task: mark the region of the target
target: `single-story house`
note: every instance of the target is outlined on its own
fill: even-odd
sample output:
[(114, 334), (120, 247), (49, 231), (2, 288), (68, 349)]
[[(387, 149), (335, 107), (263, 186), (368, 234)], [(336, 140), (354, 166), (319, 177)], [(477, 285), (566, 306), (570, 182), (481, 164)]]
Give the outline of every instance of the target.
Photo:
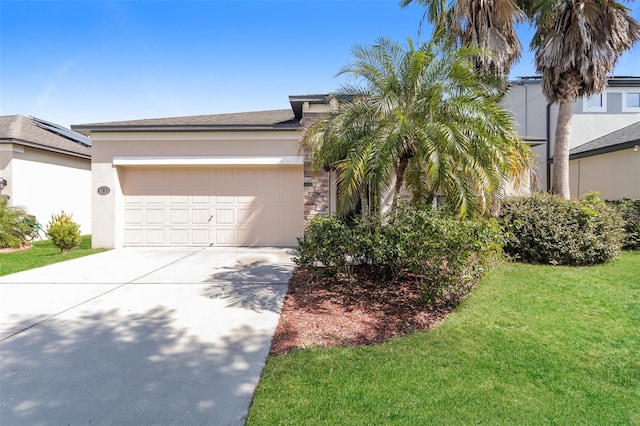
[(10, 205), (22, 207), (45, 227), (53, 214), (60, 214), (62, 210), (73, 216), (73, 220), (79, 224), (83, 234), (91, 234), (91, 154), (90, 139), (65, 127), (36, 118), (19, 115), (0, 116), (0, 177), (2, 184), (1, 195), (9, 198)]
[(326, 95), (290, 96), (291, 109), (268, 111), (126, 121), (75, 125), (71, 128), (92, 138), (92, 239), (94, 247), (151, 246), (294, 246), (303, 233), (305, 221), (316, 215), (329, 213), (334, 208), (329, 173), (312, 178), (309, 159), (298, 150), (304, 123), (332, 110)]
[(571, 149), (569, 158), (571, 194), (579, 197), (590, 191), (598, 191), (602, 199), (640, 198), (640, 120), (632, 124)]
[[(291, 108), (282, 110), (153, 119), (72, 125), (72, 129), (90, 136), (92, 141), (92, 239), (94, 247), (151, 246), (295, 246), (298, 238), (303, 235), (305, 223), (315, 216), (336, 213), (336, 186), (333, 172), (312, 176), (310, 159), (307, 153), (300, 152), (299, 144), (305, 125), (338, 108), (326, 95), (289, 96)], [(525, 185), (517, 188), (507, 184), (505, 190), (510, 194), (529, 192), (528, 178)], [(524, 138), (527, 143), (534, 146), (544, 142), (536, 138)]]

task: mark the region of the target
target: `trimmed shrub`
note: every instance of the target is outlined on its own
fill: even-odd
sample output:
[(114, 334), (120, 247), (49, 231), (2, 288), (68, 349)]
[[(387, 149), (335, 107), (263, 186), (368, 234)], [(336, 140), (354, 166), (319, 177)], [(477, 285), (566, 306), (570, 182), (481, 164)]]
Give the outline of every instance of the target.
[(481, 275), (492, 266), (502, 252), (502, 236), (497, 221), (461, 221), (442, 211), (434, 211), (429, 207), (419, 208), (402, 206), (395, 213), (382, 217), (375, 215), (356, 218), (349, 227), (336, 217), (316, 218), (309, 223), (304, 238), (299, 239), (294, 262), (298, 266), (335, 276), (345, 276), (353, 280), (359, 272), (373, 273), (381, 282), (390, 283), (402, 278), (417, 281), (422, 289), (424, 298), (431, 302), (457, 303), (471, 290)]
[(482, 221), (478, 220), (459, 220), (443, 210), (434, 210), (430, 207), (416, 208), (402, 207), (389, 222), (388, 240), (391, 248), (389, 254), (394, 268), (414, 274), (420, 280), (424, 298), (431, 302), (444, 301), (456, 303), (468, 294), (481, 276), (494, 265), (501, 256), (503, 241), (499, 225), (495, 219)]
[(350, 238), (345, 237), (350, 231), (344, 223), (336, 217), (316, 217), (311, 220), (308, 225), (303, 238), (298, 238), (298, 245), (293, 260), (296, 265), (308, 269), (317, 271), (322, 270), (327, 273), (332, 274), (344, 273), (347, 272), (347, 249), (346, 245), (350, 243)]
[(46, 231), (47, 237), (51, 240), (53, 244), (60, 248), (61, 253), (66, 253), (79, 246), (81, 241), (80, 226), (72, 220), (72, 216), (63, 212), (59, 215), (53, 214)]
[(625, 223), (624, 227), (625, 233), (625, 237), (623, 249), (634, 250), (640, 249), (640, 199), (625, 199), (621, 200), (606, 201), (607, 203), (614, 207), (622, 217)]
[(25, 232), (27, 232), (27, 228), (23, 220), (27, 215), (23, 209), (8, 205), (8, 199), (4, 197), (0, 196), (0, 248), (19, 248), (24, 246), (28, 243), (25, 237)]
[(565, 200), (558, 196), (547, 194), (536, 194), (528, 197), (518, 197), (507, 200), (501, 206), (500, 218), (506, 241), (504, 252), (516, 260), (533, 263), (560, 265), (588, 265), (608, 262), (619, 255), (624, 237), (622, 219), (613, 208), (597, 198), (596, 194), (589, 194), (582, 200)]

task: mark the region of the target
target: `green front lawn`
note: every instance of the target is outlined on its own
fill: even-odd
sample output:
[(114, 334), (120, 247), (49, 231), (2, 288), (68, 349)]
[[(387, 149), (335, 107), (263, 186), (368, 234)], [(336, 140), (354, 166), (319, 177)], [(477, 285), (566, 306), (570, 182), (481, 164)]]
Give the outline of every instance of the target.
[(377, 346), (302, 350), (269, 359), (256, 393), (248, 421), (249, 425), (278, 425), (465, 424), (525, 424), (640, 425), (640, 252), (626, 252), (615, 262), (595, 267), (559, 267), (505, 263), (484, 278), (474, 292), (435, 330), (397, 339)]
[(49, 241), (40, 241), (34, 242), (31, 248), (23, 251), (6, 253), (0, 253), (0, 276), (7, 275), (12, 273), (35, 268), (100, 252), (107, 250), (105, 249), (91, 249), (91, 235), (84, 235), (82, 239), (80, 247), (75, 249), (68, 253), (60, 254), (60, 249), (54, 245)]

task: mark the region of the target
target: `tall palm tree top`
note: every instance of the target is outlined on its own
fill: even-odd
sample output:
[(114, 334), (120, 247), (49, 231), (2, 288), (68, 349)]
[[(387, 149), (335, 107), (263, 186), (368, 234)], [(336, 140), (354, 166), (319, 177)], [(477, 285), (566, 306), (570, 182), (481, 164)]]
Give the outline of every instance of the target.
[(445, 0), (401, 0), (400, 5), (404, 8), (411, 3), (415, 3), (427, 6), (423, 18), (434, 25), (436, 31), (442, 30), (460, 45), (477, 47), (483, 52), (474, 56), (473, 61), (476, 69), (485, 74), (491, 74), (508, 75), (511, 67), (521, 56), (521, 45), (514, 28), (514, 24), (526, 20), (526, 15), (514, 0), (457, 0), (449, 3)]
[(608, 73), (612, 71), (620, 55), (634, 45), (640, 38), (640, 25), (629, 13), (629, 9), (614, 0), (547, 0), (536, 2), (532, 10), (536, 30), (530, 46), (536, 50), (535, 59), (537, 73), (542, 73), (542, 89), (550, 102), (572, 102), (578, 97), (602, 92), (606, 86)]

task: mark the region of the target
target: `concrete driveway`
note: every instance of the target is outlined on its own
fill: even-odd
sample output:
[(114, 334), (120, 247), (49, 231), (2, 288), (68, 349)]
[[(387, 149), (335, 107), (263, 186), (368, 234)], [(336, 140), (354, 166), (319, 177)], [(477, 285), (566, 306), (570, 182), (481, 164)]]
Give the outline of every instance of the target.
[(243, 424), (256, 385), (263, 369), (293, 266), (289, 252), (284, 249), (187, 248), (136, 249), (130, 248), (106, 252), (0, 278), (0, 425), (212, 425)]

